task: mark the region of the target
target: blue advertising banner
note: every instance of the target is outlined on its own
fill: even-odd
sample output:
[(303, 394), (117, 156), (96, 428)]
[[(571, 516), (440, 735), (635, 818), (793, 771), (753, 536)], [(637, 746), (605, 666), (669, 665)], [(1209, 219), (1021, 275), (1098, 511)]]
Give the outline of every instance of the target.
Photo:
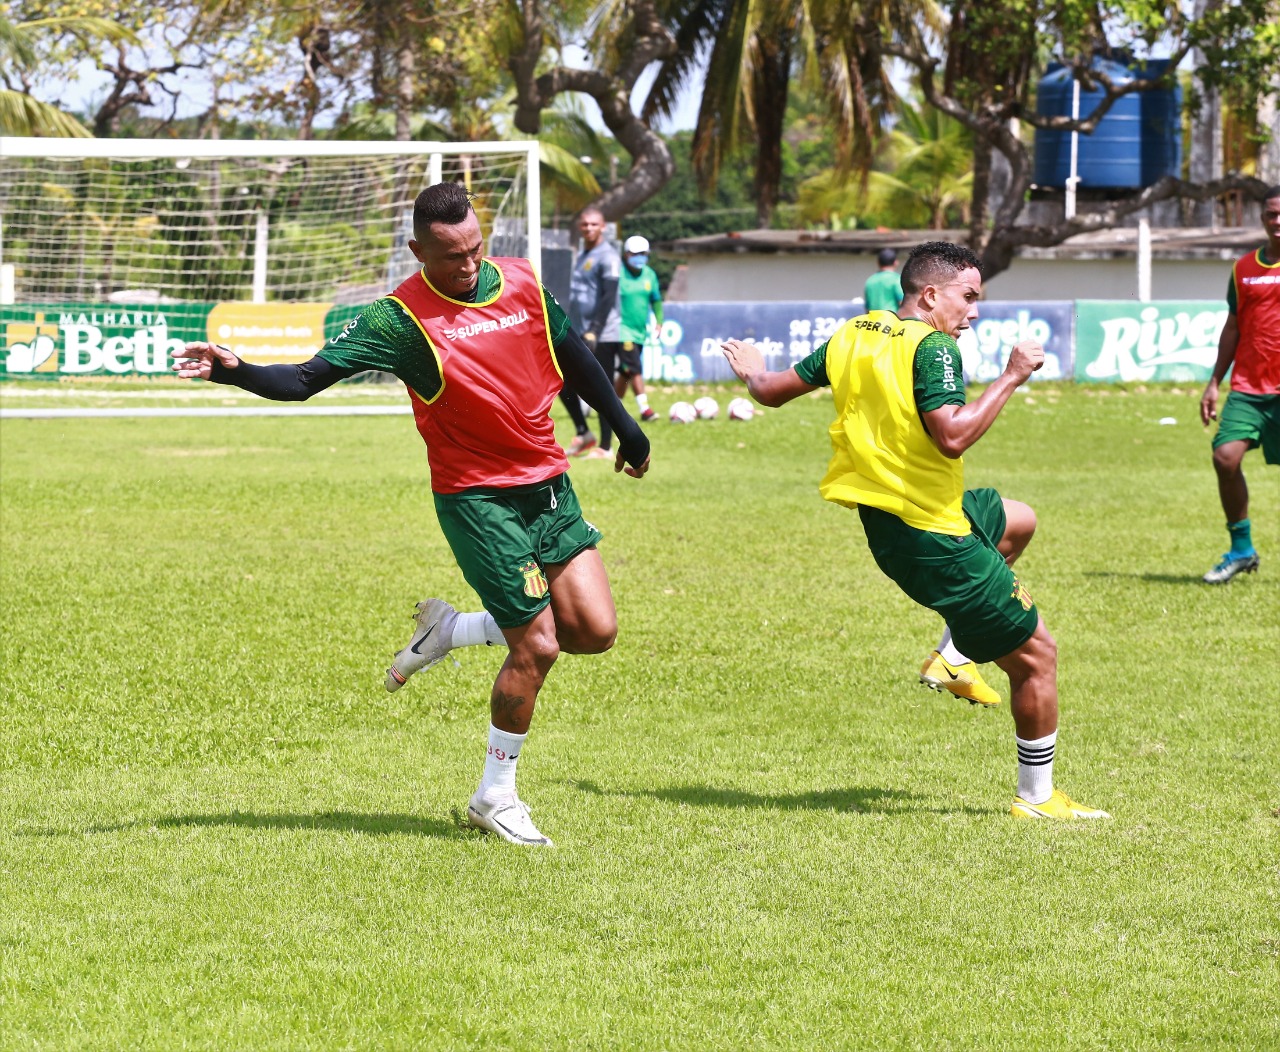
[(978, 303), (979, 317), (958, 338), (966, 381), (986, 383), (994, 379), (1003, 371), (1012, 347), (1023, 340), (1032, 339), (1041, 343), (1045, 350), (1045, 362), (1041, 369), (1032, 375), (1031, 381), (1070, 380), (1073, 375), (1073, 301), (1028, 301), (1022, 302), (986, 301)]
[[(862, 300), (840, 301), (670, 303), (665, 305), (665, 320), (659, 333), (652, 325), (644, 354), (644, 376), (658, 382), (720, 382), (734, 379), (719, 346), (726, 338), (752, 340), (760, 347), (770, 370), (784, 369), (819, 347), (846, 321), (862, 312)], [(978, 321), (959, 339), (966, 381), (988, 382), (1002, 371), (1012, 345), (1024, 339), (1036, 339), (1045, 346), (1046, 364), (1032, 379), (1059, 380), (1073, 376), (1073, 310), (1071, 301), (1039, 301), (1035, 302), (980, 302)]]

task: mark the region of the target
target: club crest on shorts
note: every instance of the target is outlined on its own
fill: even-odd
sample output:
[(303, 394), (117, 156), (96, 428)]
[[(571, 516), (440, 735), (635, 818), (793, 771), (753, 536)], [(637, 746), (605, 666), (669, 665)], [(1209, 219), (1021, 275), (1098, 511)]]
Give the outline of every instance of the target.
[(540, 598), (546, 594), (549, 587), (547, 579), (540, 566), (534, 561), (530, 560), (520, 567), (520, 572), (525, 581), (523, 590), (526, 595), (532, 598)]
[(1021, 604), (1024, 610), (1029, 611), (1034, 603), (1032, 596), (1019, 579), (1015, 576), (1014, 581), (1014, 587), (1011, 593), (1011, 598), (1017, 599)]

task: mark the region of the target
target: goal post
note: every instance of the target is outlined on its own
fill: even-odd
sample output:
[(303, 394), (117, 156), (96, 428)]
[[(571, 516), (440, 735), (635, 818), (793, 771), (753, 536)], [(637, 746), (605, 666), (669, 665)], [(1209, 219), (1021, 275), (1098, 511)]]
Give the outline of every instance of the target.
[(408, 249), (413, 200), (424, 186), (444, 180), (460, 180), (473, 192), (489, 255), (524, 255), (541, 271), (539, 144), (535, 141), (449, 142), (91, 139), (0, 137), (0, 296), (12, 303), (128, 303), (299, 302), (362, 305), (391, 289), (417, 265)]

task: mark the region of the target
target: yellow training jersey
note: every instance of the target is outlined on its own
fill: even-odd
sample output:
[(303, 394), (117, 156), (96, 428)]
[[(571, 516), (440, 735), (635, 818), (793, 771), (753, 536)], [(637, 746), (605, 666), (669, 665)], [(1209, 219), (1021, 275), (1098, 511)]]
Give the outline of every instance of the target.
[[(962, 512), (963, 462), (945, 457), (930, 438), (916, 406), (913, 385), (915, 355), (920, 342), (937, 330), (921, 321), (899, 319), (895, 313), (882, 309), (851, 319), (827, 342), (826, 367), (835, 402), (836, 418), (829, 430), (834, 455), (819, 488), (825, 499), (850, 507), (865, 505), (885, 510), (914, 528), (955, 536), (969, 535), (970, 527)], [(960, 372), (959, 358), (953, 363), (942, 362)]]

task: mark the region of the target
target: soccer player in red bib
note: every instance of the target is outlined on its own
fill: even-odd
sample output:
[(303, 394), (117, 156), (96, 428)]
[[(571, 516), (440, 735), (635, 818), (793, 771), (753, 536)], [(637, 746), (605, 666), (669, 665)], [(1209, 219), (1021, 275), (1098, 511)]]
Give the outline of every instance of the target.
[(1256, 572), (1261, 561), (1251, 539), (1247, 485), (1242, 468), (1243, 455), (1250, 449), (1261, 446), (1266, 464), (1280, 464), (1280, 184), (1266, 190), (1261, 216), (1268, 243), (1234, 263), (1227, 295), (1228, 315), (1219, 339), (1218, 356), (1200, 404), (1201, 420), (1206, 426), (1215, 418), (1219, 387), (1229, 368), (1232, 379), (1213, 444), (1213, 462), (1230, 539), (1230, 549), (1202, 579), (1209, 584), (1227, 584), (1238, 574)]
[(611, 382), (553, 297), (542, 287), (527, 259), (484, 257), (481, 228), (464, 186), (442, 182), (422, 191), (415, 203), (411, 249), (423, 267), (391, 293), (368, 307), (313, 358), (299, 365), (253, 366), (216, 344), (189, 343), (173, 366), (179, 376), (227, 383), (276, 400), (301, 400), (357, 372), (374, 369), (391, 372), (405, 383), (426, 446), (436, 515), (464, 576), (480, 597), (484, 611), (464, 614), (439, 598), (418, 602), (413, 636), (387, 671), (385, 687), (394, 692), (412, 675), (441, 661), (452, 649), (472, 645), (506, 646), (509, 651), (491, 691), (491, 727), (482, 779), (467, 808), (470, 823), (520, 845), (549, 845), (516, 792), (515, 775), (539, 691), (559, 653), (602, 653), (614, 644), (618, 623), (607, 576), (597, 546), (602, 534), (583, 517), (548, 410), (565, 384), (611, 423), (620, 440), (614, 469), (640, 479), (649, 468), (649, 439), (622, 407)]

